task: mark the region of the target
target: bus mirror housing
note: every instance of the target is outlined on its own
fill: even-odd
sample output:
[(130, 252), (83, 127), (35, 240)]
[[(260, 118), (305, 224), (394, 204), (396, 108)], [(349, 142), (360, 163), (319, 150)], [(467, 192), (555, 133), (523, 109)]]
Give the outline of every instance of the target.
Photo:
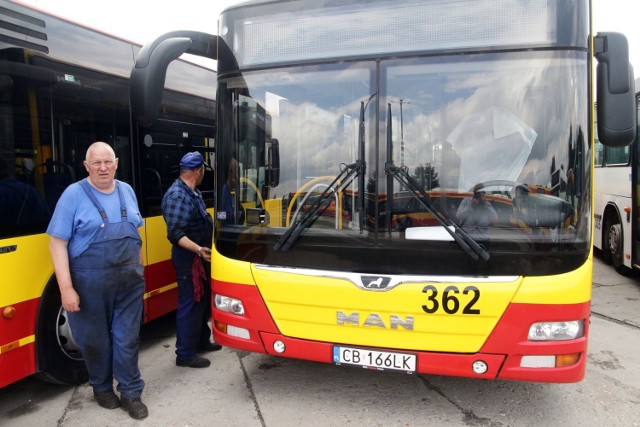
[(634, 75), (632, 67), (629, 61), (629, 55), (628, 44), (625, 36), (619, 33), (606, 32), (597, 34), (594, 40), (595, 55), (598, 62), (596, 73), (597, 87), (597, 128), (599, 140), (606, 146), (619, 147), (631, 144), (635, 140), (637, 123), (635, 100)]
[(138, 55), (130, 77), (130, 96), (133, 113), (136, 120), (144, 126), (151, 126), (158, 117), (161, 105), (167, 70), (170, 63), (186, 52), (191, 54), (217, 60), (217, 36), (205, 33), (190, 31), (176, 31), (162, 35), (150, 43), (143, 46)]

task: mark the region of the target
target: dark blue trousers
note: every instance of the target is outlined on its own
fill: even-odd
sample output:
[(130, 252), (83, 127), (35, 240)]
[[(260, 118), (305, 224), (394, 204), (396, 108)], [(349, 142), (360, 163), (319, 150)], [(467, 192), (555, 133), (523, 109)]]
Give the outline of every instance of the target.
[[(208, 322), (211, 316), (211, 296), (210, 279), (204, 284), (204, 293), (199, 302), (194, 299), (194, 289), (191, 272), (194, 254), (177, 249), (176, 248), (172, 254), (173, 265), (176, 271), (178, 290), (178, 304), (176, 318), (176, 354), (178, 358), (186, 362), (193, 360), (197, 357), (197, 350), (199, 346), (210, 342), (211, 332)], [(210, 278), (210, 264), (203, 261), (206, 277)]]

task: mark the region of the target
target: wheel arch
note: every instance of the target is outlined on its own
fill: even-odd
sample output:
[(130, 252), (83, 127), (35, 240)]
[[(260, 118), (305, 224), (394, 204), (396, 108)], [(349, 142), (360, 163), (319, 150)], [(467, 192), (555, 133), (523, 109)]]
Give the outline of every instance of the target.
[(621, 224), (622, 220), (622, 216), (620, 213), (618, 206), (614, 203), (608, 202), (604, 209), (602, 221), (601, 234), (602, 242), (605, 242), (605, 235), (608, 231), (606, 225), (610, 219), (617, 219)]
[(38, 308), (35, 328), (36, 376), (40, 379), (52, 383), (65, 385), (70, 384), (78, 384), (86, 381), (88, 377), (83, 360), (73, 360), (69, 358), (61, 357), (62, 352), (55, 332), (58, 327), (57, 320), (61, 307), (61, 300), (59, 288), (55, 276), (51, 276), (43, 290)]

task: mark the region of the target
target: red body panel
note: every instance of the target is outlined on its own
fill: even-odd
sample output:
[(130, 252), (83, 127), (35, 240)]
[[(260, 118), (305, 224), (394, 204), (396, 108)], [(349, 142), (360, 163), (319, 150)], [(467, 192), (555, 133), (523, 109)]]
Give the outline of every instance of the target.
[(176, 274), (171, 259), (149, 265), (145, 267), (145, 292), (149, 294), (144, 303), (144, 323), (148, 322), (176, 309), (177, 305), (178, 294), (177, 287), (165, 292), (161, 292), (158, 290), (175, 282), (176, 282)]
[(35, 352), (35, 344), (31, 343), (20, 346), (18, 340), (31, 336), (35, 334), (35, 320), (40, 299), (33, 299), (28, 301), (24, 301), (13, 305), (16, 314), (13, 319), (8, 319), (0, 318), (0, 346), (4, 349), (0, 356), (0, 388), (4, 386), (34, 373), (36, 369)]
[[(33, 374), (37, 371), (35, 342), (20, 346), (18, 340), (35, 335), (38, 308), (40, 304), (41, 297), (11, 305), (15, 308), (16, 316), (12, 319), (0, 318), (0, 346), (4, 349), (0, 356), (0, 388), (4, 386)], [(145, 267), (145, 293), (149, 294), (144, 303), (144, 323), (150, 321), (176, 309), (177, 305), (177, 288), (162, 292), (156, 291), (176, 281), (175, 271), (170, 259), (162, 262)]]

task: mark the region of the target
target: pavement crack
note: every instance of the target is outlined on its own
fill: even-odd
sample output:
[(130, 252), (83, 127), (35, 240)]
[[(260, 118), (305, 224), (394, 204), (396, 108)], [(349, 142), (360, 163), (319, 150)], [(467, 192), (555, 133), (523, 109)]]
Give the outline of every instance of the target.
[(591, 315), (599, 318), (605, 320), (632, 328), (636, 330), (640, 330), (640, 325), (631, 321), (624, 319), (618, 319), (614, 317), (606, 315), (602, 313), (596, 312), (592, 310)]
[(258, 417), (262, 426), (266, 427), (266, 423), (262, 414), (260, 408), (257, 398), (253, 389), (252, 384), (245, 366), (243, 361), (244, 357), (248, 355), (248, 352), (236, 351), (239, 362), (245, 381), (246, 386), (249, 392), (255, 408)]
[(504, 425), (502, 423), (493, 421), (489, 418), (477, 416), (473, 411), (466, 409), (453, 399), (448, 396), (438, 387), (432, 384), (428, 379), (423, 376), (419, 376), (424, 385), (430, 390), (438, 394), (446, 400), (463, 414), (463, 423), (468, 426), (479, 426), (500, 427)]
[(63, 427), (66, 420), (68, 412), (78, 406), (78, 402), (81, 398), (78, 392), (81, 385), (77, 385), (74, 389), (72, 394), (64, 409), (62, 416), (58, 419), (57, 424), (58, 427)]

